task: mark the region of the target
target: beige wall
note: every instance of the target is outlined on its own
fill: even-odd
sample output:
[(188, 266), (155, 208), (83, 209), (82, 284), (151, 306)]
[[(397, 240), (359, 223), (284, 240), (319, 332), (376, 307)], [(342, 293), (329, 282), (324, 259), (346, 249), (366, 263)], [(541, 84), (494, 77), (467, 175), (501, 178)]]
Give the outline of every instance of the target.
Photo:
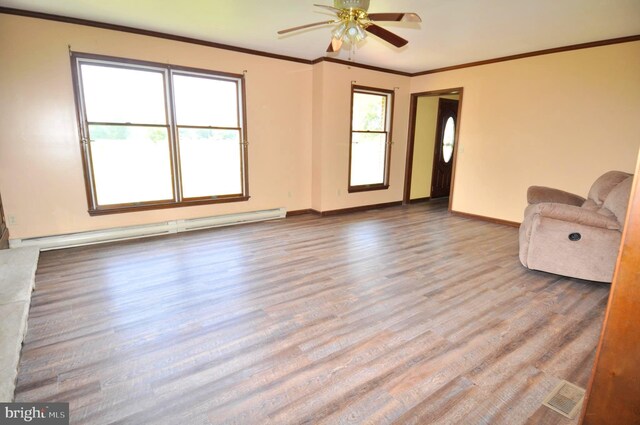
[[(165, 40), (112, 31), (0, 14), (0, 129), (0, 184), (7, 217), (13, 216), (16, 222), (10, 226), (11, 238), (22, 238), (221, 214), (281, 207), (293, 210), (309, 208), (311, 204), (312, 66)], [(96, 217), (88, 216), (78, 139), (68, 49), (68, 44), (75, 51), (168, 63), (242, 74), (246, 69), (247, 121), (249, 148), (249, 184), (251, 199), (245, 202), (130, 213)]]
[(431, 188), (435, 140), (439, 98), (459, 100), (459, 96), (430, 96), (426, 95), (418, 98), (416, 112), (416, 119), (412, 168), (410, 200), (431, 197)]
[[(457, 169), (453, 206), (454, 210), (514, 221), (521, 220), (526, 186), (541, 183), (585, 194), (592, 179), (608, 169), (632, 170), (640, 140), (640, 42), (636, 42), (555, 54), (411, 78), (326, 62), (308, 65), (112, 31), (0, 14), (0, 156), (0, 185), (7, 217), (16, 219), (10, 228), (13, 239), (280, 207), (292, 210), (313, 208), (322, 211), (402, 200), (410, 93), (458, 87), (464, 87)], [(90, 217), (87, 210), (67, 45), (75, 51), (125, 57), (237, 73), (246, 71), (250, 201), (245, 202)], [(348, 194), (350, 90), (351, 83), (395, 90), (393, 141), (389, 190)]]
[(452, 209), (459, 211), (512, 221), (521, 221), (526, 201), (525, 196), (527, 187), (534, 184), (554, 186), (586, 196), (590, 185), (601, 173), (613, 169), (632, 172), (640, 140), (640, 41), (535, 57), (415, 77), (411, 80), (411, 92), (417, 92), (462, 87), (464, 91), (460, 121), (459, 147)]
[(411, 183), (410, 199), (414, 199), (430, 197), (430, 190), (431, 184), (433, 163), (438, 100), (438, 96), (424, 96), (417, 99), (416, 118)]

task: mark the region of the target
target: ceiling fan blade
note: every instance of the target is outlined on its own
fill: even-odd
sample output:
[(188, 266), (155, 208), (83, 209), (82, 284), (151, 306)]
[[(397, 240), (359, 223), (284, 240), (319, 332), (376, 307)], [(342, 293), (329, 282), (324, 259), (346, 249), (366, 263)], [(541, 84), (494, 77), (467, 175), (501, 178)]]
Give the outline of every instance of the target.
[(373, 21), (391, 21), (414, 22), (422, 22), (422, 20), (418, 14), (414, 13), (369, 13), (368, 18)]
[(332, 38), (332, 46), (334, 51), (339, 51), (342, 46), (343, 42), (343, 40), (342, 39)]
[(336, 21), (332, 20), (330, 21), (325, 21), (308, 24), (290, 28), (283, 30), (278, 31), (277, 34), (284, 34), (295, 31), (299, 30), (316, 26), (331, 24), (336, 23)]
[(327, 9), (337, 13), (339, 13), (341, 10), (337, 8), (331, 6), (318, 4), (314, 4), (314, 6)]
[(377, 36), (393, 45), (397, 47), (401, 47), (407, 44), (408, 40), (404, 39), (401, 37), (375, 24), (371, 24), (366, 27), (365, 30)]
[(330, 53), (331, 53), (339, 51), (342, 45), (342, 39), (337, 39), (333, 37), (329, 46), (326, 51)]

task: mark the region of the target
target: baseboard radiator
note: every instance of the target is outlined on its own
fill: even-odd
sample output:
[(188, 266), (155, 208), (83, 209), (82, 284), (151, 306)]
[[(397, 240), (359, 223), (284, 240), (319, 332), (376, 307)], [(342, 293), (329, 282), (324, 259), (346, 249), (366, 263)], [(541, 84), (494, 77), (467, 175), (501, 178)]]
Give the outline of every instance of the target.
[(27, 247), (37, 247), (44, 251), (93, 244), (169, 234), (209, 228), (285, 218), (287, 213), (285, 208), (273, 209), (208, 217), (183, 220), (176, 220), (153, 224), (115, 228), (101, 230), (23, 239), (9, 239), (10, 248)]

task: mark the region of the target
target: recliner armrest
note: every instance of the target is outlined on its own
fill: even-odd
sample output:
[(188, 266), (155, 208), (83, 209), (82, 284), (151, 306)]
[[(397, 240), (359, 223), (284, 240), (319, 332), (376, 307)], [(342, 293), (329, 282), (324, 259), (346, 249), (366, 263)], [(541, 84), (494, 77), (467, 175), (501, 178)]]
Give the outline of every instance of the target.
[(599, 228), (614, 230), (621, 230), (620, 225), (614, 217), (609, 217), (598, 213), (598, 212), (582, 208), (576, 206), (556, 203), (538, 203), (527, 207), (526, 216), (533, 214), (539, 214), (540, 216), (559, 220)]
[(537, 186), (532, 186), (528, 188), (527, 195), (528, 204), (549, 203), (557, 203), (576, 206), (580, 206), (584, 203), (586, 199), (580, 196), (564, 191), (552, 188)]

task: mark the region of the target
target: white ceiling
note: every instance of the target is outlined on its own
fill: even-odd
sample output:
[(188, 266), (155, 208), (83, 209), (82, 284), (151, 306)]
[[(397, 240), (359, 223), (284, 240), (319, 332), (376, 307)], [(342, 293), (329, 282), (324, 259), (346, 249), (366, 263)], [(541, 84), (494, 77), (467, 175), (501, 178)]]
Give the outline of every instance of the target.
[[(355, 62), (408, 72), (416, 72), (550, 48), (640, 34), (640, 0), (371, 0), (370, 12), (416, 12), (423, 18), (422, 24), (383, 23), (384, 27), (409, 40), (408, 46), (398, 49), (370, 35), (359, 47), (354, 58)], [(128, 26), (195, 38), (213, 42), (312, 60), (326, 55), (325, 50), (330, 40), (330, 26), (318, 27), (283, 36), (276, 35), (277, 30), (332, 18), (331, 14), (312, 5), (316, 3), (331, 5), (333, 0), (107, 0), (0, 0), (0, 6), (23, 9)], [(330, 55), (340, 59), (348, 59), (348, 51)]]

